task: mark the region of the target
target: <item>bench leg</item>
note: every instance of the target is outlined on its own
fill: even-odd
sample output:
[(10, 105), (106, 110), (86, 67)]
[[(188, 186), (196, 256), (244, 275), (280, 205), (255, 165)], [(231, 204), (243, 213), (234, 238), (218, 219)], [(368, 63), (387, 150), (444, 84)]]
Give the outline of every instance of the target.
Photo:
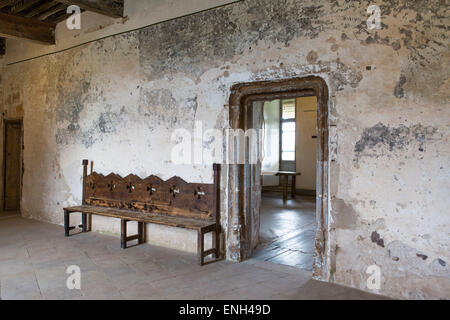
[(83, 213), (82, 214), (82, 232), (87, 232), (87, 214)]
[(122, 249), (126, 249), (127, 245), (127, 223), (128, 221), (124, 219), (121, 219), (121, 247)]
[(198, 232), (198, 262), (200, 266), (203, 266), (204, 262), (204, 254), (203, 256), (204, 248), (204, 233), (202, 229), (199, 229)]
[(92, 214), (88, 214), (88, 231), (91, 232), (92, 230)]
[(219, 231), (217, 226), (213, 232), (212, 236), (213, 242), (213, 248), (215, 251), (213, 255), (214, 258), (218, 258), (219, 256)]
[(121, 247), (122, 249), (126, 249), (129, 241), (138, 240), (138, 244), (141, 244), (145, 242), (145, 224), (142, 222), (138, 222), (138, 234), (131, 236), (127, 236), (127, 223), (131, 220), (121, 219)]
[(139, 244), (145, 243), (145, 223), (143, 222), (138, 222), (138, 234)]
[(69, 212), (66, 210), (64, 210), (64, 223), (65, 237), (69, 237), (70, 225), (70, 212)]

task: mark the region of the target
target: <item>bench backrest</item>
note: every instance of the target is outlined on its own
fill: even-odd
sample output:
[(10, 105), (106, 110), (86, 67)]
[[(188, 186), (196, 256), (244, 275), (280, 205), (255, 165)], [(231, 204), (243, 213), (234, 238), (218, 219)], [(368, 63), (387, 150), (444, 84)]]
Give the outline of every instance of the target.
[(88, 205), (125, 209), (143, 213), (177, 216), (206, 220), (217, 221), (220, 189), (219, 182), (220, 165), (216, 164), (213, 165), (214, 173), (214, 184), (188, 183), (179, 177), (175, 176), (165, 181), (154, 175), (152, 175), (144, 179), (132, 174), (125, 177), (112, 173), (106, 176), (95, 172), (87, 175), (87, 169), (88, 161), (84, 159), (83, 164), (84, 168), (83, 173), (83, 204)]

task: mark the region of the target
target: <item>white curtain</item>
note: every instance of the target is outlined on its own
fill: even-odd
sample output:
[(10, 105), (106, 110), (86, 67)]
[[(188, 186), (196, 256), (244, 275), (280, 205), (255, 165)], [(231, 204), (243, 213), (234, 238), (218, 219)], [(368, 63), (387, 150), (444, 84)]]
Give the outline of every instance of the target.
[[(280, 130), (280, 100), (275, 100), (273, 101), (264, 103), (264, 112), (263, 137), (264, 141), (263, 145), (263, 149), (262, 172), (276, 172), (279, 170)], [(279, 178), (275, 176), (263, 176), (263, 186), (279, 185)]]

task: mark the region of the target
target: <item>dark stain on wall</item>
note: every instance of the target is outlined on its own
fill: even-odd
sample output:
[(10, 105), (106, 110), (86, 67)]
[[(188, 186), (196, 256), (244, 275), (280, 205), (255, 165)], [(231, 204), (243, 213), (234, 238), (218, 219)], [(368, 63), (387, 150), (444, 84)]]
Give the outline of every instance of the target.
[(81, 111), (83, 110), (83, 106), (82, 95), (88, 91), (90, 84), (88, 81), (83, 81), (79, 87), (80, 88), (72, 88), (76, 90), (72, 90), (68, 91), (63, 88), (61, 88), (59, 92), (60, 94), (59, 100), (64, 103), (58, 108), (56, 110), (56, 122), (67, 122), (70, 124), (66, 127), (72, 133), (76, 130), (80, 116)]
[(384, 247), (384, 241), (379, 234), (375, 231), (373, 233), (372, 231), (371, 237), (371, 241), (382, 247)]
[(92, 121), (92, 127), (82, 128), (79, 124), (80, 118), (80, 114), (83, 110), (84, 101), (77, 101), (75, 105), (63, 107), (59, 108), (57, 114), (57, 122), (64, 123), (68, 123), (68, 125), (63, 127), (57, 128), (56, 139), (57, 144), (64, 145), (68, 145), (73, 141), (79, 139), (86, 148), (90, 148), (96, 141), (101, 140), (104, 135), (117, 133), (117, 125), (124, 124), (127, 122), (125, 106), (118, 112), (106, 111), (100, 113), (96, 119)]
[(190, 97), (183, 101), (177, 101), (172, 94), (171, 90), (167, 89), (154, 89), (152, 90), (142, 90), (140, 94), (139, 113), (145, 120), (145, 122), (150, 131), (154, 131), (158, 127), (164, 126), (167, 130), (171, 130), (184, 120), (191, 120), (194, 113)]
[(196, 79), (208, 69), (223, 64), (231, 59), (236, 55), (242, 54), (260, 41), (272, 43), (283, 43), (286, 47), (296, 37), (316, 38), (323, 31), (327, 29), (331, 22), (326, 20), (322, 5), (310, 6), (304, 6), (302, 2), (286, 0), (273, 1), (261, 0), (248, 0), (235, 5), (207, 11), (143, 29), (138, 33), (140, 57), (140, 63), (148, 79), (156, 79), (160, 77), (168, 77), (176, 73), (185, 73)]
[(428, 257), (429, 256), (422, 254), (418, 253), (415, 255), (423, 260), (426, 260)]
[(336, 71), (330, 73), (331, 86), (337, 91), (342, 91), (347, 86), (354, 88), (358, 87), (359, 83), (363, 79), (362, 72), (354, 70), (348, 66), (342, 63), (338, 60), (336, 65), (337, 65)]
[(390, 41), (389, 37), (383, 37), (385, 38), (380, 37), (378, 33), (376, 32), (374, 36), (370, 35), (365, 39), (364, 44), (368, 45), (371, 44), (378, 44), (389, 45), (390, 43)]
[(117, 126), (126, 119), (125, 114), (126, 116), (126, 110), (124, 106), (123, 106), (120, 111), (121, 112), (114, 112), (108, 111), (100, 113), (100, 114), (96, 122), (96, 126), (98, 129), (99, 133), (104, 134), (108, 134), (117, 132)]
[(398, 98), (403, 98), (404, 96), (404, 90), (403, 86), (405, 85), (406, 81), (406, 76), (403, 74), (401, 74), (400, 78), (395, 87), (394, 91), (394, 95)]
[(306, 58), (307, 58), (308, 63), (314, 64), (312, 63), (315, 63), (317, 61), (318, 55), (316, 51), (312, 50), (308, 53), (308, 54)]
[(381, 123), (379, 123), (374, 126), (364, 130), (359, 141), (356, 142), (354, 151), (357, 158), (364, 156), (377, 157), (384, 155), (381, 151), (374, 150), (377, 147), (384, 146), (391, 152), (404, 149), (411, 145), (413, 141), (417, 142), (419, 146), (419, 151), (424, 151), (426, 143), (433, 140), (433, 136), (436, 134), (437, 130), (436, 128), (419, 124), (409, 127), (402, 125), (398, 127), (389, 127)]

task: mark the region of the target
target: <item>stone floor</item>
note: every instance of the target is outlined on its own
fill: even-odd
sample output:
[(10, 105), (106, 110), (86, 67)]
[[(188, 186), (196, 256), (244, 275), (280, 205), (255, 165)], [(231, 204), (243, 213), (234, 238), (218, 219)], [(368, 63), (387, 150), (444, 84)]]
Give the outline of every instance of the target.
[[(226, 261), (222, 261), (201, 267), (196, 264), (196, 255), (149, 245), (135, 246), (125, 250), (120, 249), (119, 238), (91, 232), (64, 238), (63, 227), (18, 217), (0, 218), (0, 299), (378, 299), (382, 297), (345, 287), (311, 280), (309, 272), (295, 268), (252, 259), (240, 264)], [(81, 267), (81, 290), (69, 290), (66, 286), (68, 275), (66, 271), (71, 264)]]
[(315, 197), (309, 196), (296, 196), (294, 199), (288, 198), (287, 203), (283, 204), (281, 194), (277, 193), (263, 193), (261, 208), (260, 233), (260, 242), (253, 256), (254, 259), (266, 261), (297, 267), (305, 270), (312, 271), (314, 250), (314, 241), (316, 230), (315, 203)]

